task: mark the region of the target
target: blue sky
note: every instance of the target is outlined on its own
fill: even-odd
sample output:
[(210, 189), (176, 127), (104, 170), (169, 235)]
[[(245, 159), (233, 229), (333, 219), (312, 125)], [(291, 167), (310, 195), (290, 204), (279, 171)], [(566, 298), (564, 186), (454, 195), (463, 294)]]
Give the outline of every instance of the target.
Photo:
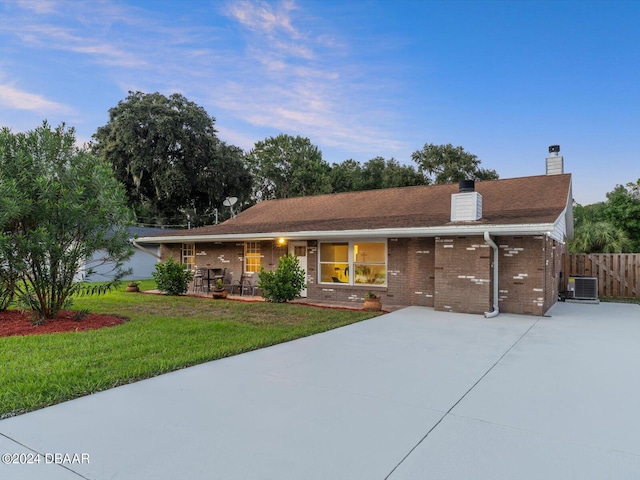
[(566, 171), (573, 173), (574, 196), (581, 205), (601, 201), (615, 186), (640, 179), (640, 1), (333, 1), (329, 0), (243, 1), (114, 1), (0, 0), (0, 124), (18, 132), (35, 128), (45, 119), (56, 126), (61, 120), (76, 128), (79, 140), (87, 142), (98, 127), (108, 122), (108, 111), (131, 91), (181, 93), (214, 115), (220, 139), (249, 151), (255, 142), (282, 133), (307, 137), (323, 151), (323, 158), (331, 164), (350, 158), (364, 162), (378, 155), (411, 165), (411, 154), (427, 143), (461, 145), (504, 178), (543, 174), (549, 145), (560, 144)]

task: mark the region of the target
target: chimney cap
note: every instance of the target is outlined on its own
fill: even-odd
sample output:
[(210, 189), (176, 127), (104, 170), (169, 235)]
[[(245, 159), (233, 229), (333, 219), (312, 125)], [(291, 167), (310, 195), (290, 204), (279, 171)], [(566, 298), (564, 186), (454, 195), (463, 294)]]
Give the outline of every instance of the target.
[(560, 151), (560, 145), (552, 145), (548, 147), (549, 153), (559, 153)]
[(459, 182), (459, 192), (471, 192), (475, 191), (475, 181), (473, 180), (462, 180), (460, 181)]

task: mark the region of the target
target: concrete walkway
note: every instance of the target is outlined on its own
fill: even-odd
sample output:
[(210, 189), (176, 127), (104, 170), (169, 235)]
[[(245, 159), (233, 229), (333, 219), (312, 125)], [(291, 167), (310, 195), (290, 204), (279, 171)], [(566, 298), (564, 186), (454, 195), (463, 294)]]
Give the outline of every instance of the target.
[[(61, 480), (94, 479), (278, 479), (397, 479), (640, 479), (640, 306), (613, 304), (588, 305), (559, 304), (551, 310), (551, 319), (503, 314), (495, 318), (435, 312), (427, 308), (412, 307), (337, 330), (171, 373), (16, 417), (0, 421), (0, 453), (50, 454), (36, 465), (0, 465), (0, 478)], [(82, 461), (81, 454), (89, 455), (89, 463)]]
[[(361, 310), (363, 306), (362, 301), (342, 302), (332, 301), (330, 302), (305, 298), (296, 298), (289, 303), (328, 308), (340, 308), (354, 310)], [(259, 302), (264, 302), (265, 300), (261, 295), (248, 295), (228, 294), (226, 298), (228, 300), (250, 303)], [(212, 293), (202, 291), (194, 292), (190, 290), (183, 295), (205, 299), (212, 301)], [(383, 312), (392, 312), (404, 308), (404, 306), (396, 305), (390, 305), (385, 303), (383, 307)], [(165, 295), (160, 290), (147, 290), (140, 292), (144, 294)]]

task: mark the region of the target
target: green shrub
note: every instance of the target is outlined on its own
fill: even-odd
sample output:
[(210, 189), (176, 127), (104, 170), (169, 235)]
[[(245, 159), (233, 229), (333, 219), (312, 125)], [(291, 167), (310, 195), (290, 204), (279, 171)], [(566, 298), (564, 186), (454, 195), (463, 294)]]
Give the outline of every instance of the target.
[(279, 260), (279, 264), (276, 270), (271, 272), (266, 272), (263, 267), (259, 275), (259, 281), (258, 286), (262, 292), (262, 296), (268, 301), (280, 303), (286, 302), (298, 297), (305, 286), (305, 271), (300, 267), (297, 256), (290, 254), (282, 256)]
[(184, 266), (174, 261), (173, 257), (170, 256), (166, 262), (156, 264), (155, 270), (152, 274), (159, 290), (169, 295), (180, 295), (186, 293), (188, 289), (188, 284), (192, 279), (193, 275), (191, 271), (186, 270)]
[[(133, 212), (128, 208), (124, 186), (114, 178), (112, 164), (89, 153), (87, 149), (78, 148), (74, 130), (63, 123), (54, 129), (45, 121), (42, 126), (29, 132), (13, 134), (7, 127), (0, 130), (0, 265), (17, 273), (15, 293), (21, 303), (42, 319), (55, 319), (76, 294), (102, 293), (115, 285), (127, 272), (124, 265), (133, 253), (126, 226), (133, 220)], [(111, 266), (110, 271), (111, 280), (104, 285), (88, 288), (84, 281), (77, 282), (77, 274), (86, 259), (87, 276), (101, 265)]]

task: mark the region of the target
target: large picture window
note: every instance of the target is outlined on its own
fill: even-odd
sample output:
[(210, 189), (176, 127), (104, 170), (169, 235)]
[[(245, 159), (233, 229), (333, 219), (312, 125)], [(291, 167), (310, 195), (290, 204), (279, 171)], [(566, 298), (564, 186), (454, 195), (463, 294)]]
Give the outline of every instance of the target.
[(386, 242), (356, 242), (320, 242), (319, 268), (320, 274), (320, 283), (342, 283), (352, 285), (386, 285), (387, 261), (387, 247)]
[(260, 243), (256, 242), (246, 242), (245, 245), (245, 273), (259, 273), (261, 266), (261, 256)]

